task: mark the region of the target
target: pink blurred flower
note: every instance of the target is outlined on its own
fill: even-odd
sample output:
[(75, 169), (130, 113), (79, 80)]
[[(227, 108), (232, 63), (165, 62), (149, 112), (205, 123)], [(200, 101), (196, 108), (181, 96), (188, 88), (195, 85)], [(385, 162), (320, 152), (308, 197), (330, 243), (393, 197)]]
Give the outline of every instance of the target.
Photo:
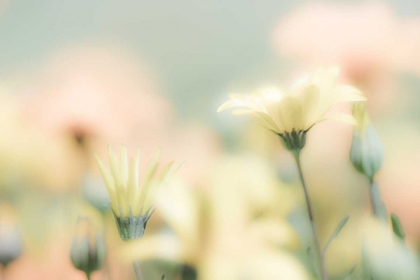
[[(16, 192), (25, 186), (31, 186), (42, 187), (51, 190), (66, 190), (71, 186), (75, 184), (74, 175), (80, 172), (80, 162), (78, 157), (70, 152), (76, 145), (61, 135), (53, 135), (39, 129), (32, 119), (24, 117), (23, 110), (25, 99), (18, 95), (14, 94), (2, 94), (0, 97), (0, 126), (2, 133), (0, 140), (0, 167), (2, 171), (0, 178), (1, 191)], [(7, 93), (7, 89), (1, 88)]]
[(99, 45), (83, 45), (75, 47), (66, 48), (55, 54), (46, 66), (29, 111), (29, 115), (37, 121), (44, 129), (58, 133), (71, 133), (78, 141), (95, 140), (101, 144), (108, 143), (127, 143), (135, 142), (135, 146), (141, 145), (142, 147), (155, 146), (160, 144), (172, 118), (172, 109), (170, 104), (163, 98), (157, 95), (153, 81), (142, 65), (136, 62), (135, 56), (127, 50), (113, 46)]
[(291, 57), (306, 65), (339, 65), (344, 75), (349, 81), (365, 91), (367, 96), (375, 101), (370, 103), (383, 109), (387, 105), (395, 105), (396, 99), (392, 98), (393, 79), (389, 78), (394, 71), (417, 71), (420, 75), (420, 61), (417, 57), (420, 49), (420, 19), (408, 19), (397, 16), (390, 6), (380, 2), (357, 3), (313, 2), (307, 2), (283, 18), (274, 32), (273, 40), (276, 51), (282, 56)]
[(78, 46), (65, 48), (53, 55), (41, 72), (41, 77), (32, 99), (28, 103), (27, 116), (35, 122), (39, 128), (49, 134), (67, 135), (77, 140), (91, 162), (91, 151), (97, 152), (102, 157), (108, 144), (124, 144), (130, 149), (141, 147), (143, 157), (150, 160), (156, 148), (160, 147), (167, 151), (164, 159), (175, 157), (186, 161), (182, 170), (192, 183), (198, 182), (207, 172), (219, 150), (218, 139), (214, 132), (201, 124), (197, 124), (178, 127), (172, 105), (164, 98), (158, 94), (158, 88), (151, 72), (136, 60), (136, 55), (126, 49), (110, 45), (100, 45), (87, 44)]

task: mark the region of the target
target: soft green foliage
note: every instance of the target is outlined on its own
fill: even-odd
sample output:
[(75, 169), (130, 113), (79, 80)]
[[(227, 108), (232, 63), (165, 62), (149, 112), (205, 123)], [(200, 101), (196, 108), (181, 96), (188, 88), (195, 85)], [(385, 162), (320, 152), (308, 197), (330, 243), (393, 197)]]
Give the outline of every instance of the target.
[(349, 218), (348, 214), (347, 216), (342, 219), (339, 223), (334, 231), (329, 238), (324, 248), (323, 253), (324, 254), (325, 254), (329, 246), (334, 239), (337, 238), (340, 232), (346, 224)]
[(362, 256), (361, 259), (361, 279), (364, 280), (371, 280), (372, 278), (372, 274), (371, 269), (369, 263), (366, 246), (366, 245), (363, 241), (361, 251)]
[(357, 273), (356, 275), (357, 265), (354, 265), (347, 275), (345, 276), (344, 280), (352, 280), (357, 279)]
[(318, 258), (315, 254), (311, 246), (310, 245), (307, 249), (307, 255), (310, 263), (311, 263), (313, 271), (313, 275), (315, 278), (316, 279), (322, 279), (320, 269), (319, 271)]
[(392, 225), (393, 231), (400, 239), (405, 240), (405, 233), (403, 229), (400, 221), (397, 215), (393, 213), (390, 214)]

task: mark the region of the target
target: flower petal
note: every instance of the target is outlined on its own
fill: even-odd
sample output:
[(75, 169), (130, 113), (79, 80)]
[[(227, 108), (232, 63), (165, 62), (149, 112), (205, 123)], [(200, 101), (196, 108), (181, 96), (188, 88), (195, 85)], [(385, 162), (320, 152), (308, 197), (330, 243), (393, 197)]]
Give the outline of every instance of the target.
[(332, 120), (341, 122), (346, 123), (352, 125), (356, 125), (357, 123), (357, 122), (353, 116), (348, 114), (340, 113), (338, 114), (336, 114), (324, 117), (317, 121), (316, 123), (318, 123), (322, 122), (326, 120)]
[(271, 130), (276, 133), (279, 134), (283, 133), (284, 131), (283, 127), (275, 123), (272, 118), (268, 115), (264, 113), (260, 112), (253, 112), (253, 115), (259, 119), (261, 125), (270, 130)]
[(336, 87), (338, 88), (336, 89), (338, 93), (335, 97), (334, 103), (347, 102), (351, 102), (364, 101), (368, 100), (366, 98), (360, 90), (352, 86), (346, 85), (341, 85)]

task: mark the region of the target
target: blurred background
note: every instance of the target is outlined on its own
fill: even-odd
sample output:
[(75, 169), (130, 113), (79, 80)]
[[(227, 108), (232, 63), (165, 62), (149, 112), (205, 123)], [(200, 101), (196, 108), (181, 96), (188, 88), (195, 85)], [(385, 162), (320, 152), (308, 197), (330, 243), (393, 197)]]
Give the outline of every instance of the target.
[[(366, 95), (372, 120), (385, 146), (385, 164), (376, 178), (388, 211), (399, 215), (407, 235), (407, 243), (413, 251), (420, 250), (420, 146), (420, 94), (420, 2), (408, 0), (378, 1), (132, 1), (54, 1), (0, 0), (0, 161), (0, 257), (4, 266), (0, 272), (10, 279), (85, 279), (83, 273), (73, 268), (69, 256), (78, 216), (90, 216), (97, 232), (106, 236), (107, 256), (105, 268), (93, 275), (93, 279), (133, 279), (131, 264), (119, 261), (118, 250), (122, 243), (118, 238), (112, 216), (107, 209), (107, 194), (93, 159), (93, 152), (105, 157), (107, 145), (127, 145), (131, 151), (140, 146), (143, 151), (143, 169), (157, 147), (163, 147), (163, 160), (186, 160), (178, 175), (183, 184), (211, 199), (229, 204), (237, 200), (228, 189), (235, 186), (245, 202), (238, 209), (251, 209), (247, 219), (270, 217), (284, 223), (281, 248), (305, 280), (311, 269), (304, 257), (309, 232), (307, 226), (302, 194), (292, 157), (284, 150), (276, 136), (265, 131), (249, 118), (232, 116), (225, 112), (217, 114), (216, 109), (231, 92), (246, 93), (262, 86), (273, 85), (285, 88), (299, 75), (320, 66), (339, 65), (343, 81), (359, 87)], [(368, 181), (356, 172), (349, 160), (352, 128), (339, 123), (325, 122), (311, 130), (302, 158), (304, 170), (312, 197), (323, 243), (343, 216), (351, 214), (350, 222), (327, 254), (327, 265), (332, 276), (338, 279), (352, 268), (360, 257), (360, 221), (369, 215)], [(186, 270), (196, 271), (202, 264), (160, 261), (155, 256), (144, 265), (145, 275), (157, 280), (164, 270), (168, 279), (179, 279)], [(147, 230), (150, 235), (171, 229), (158, 209)]]

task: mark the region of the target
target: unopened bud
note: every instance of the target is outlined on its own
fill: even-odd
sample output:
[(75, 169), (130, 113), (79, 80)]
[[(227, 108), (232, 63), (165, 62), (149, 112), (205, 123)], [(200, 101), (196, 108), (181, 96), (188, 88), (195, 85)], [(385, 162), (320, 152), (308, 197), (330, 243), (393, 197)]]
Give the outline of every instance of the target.
[(0, 205), (0, 263), (4, 268), (11, 262), (16, 259), (21, 255), (22, 249), (22, 244), (21, 235), (16, 223), (11, 207), (4, 205)]
[(357, 170), (367, 176), (372, 183), (374, 176), (382, 166), (384, 156), (384, 149), (381, 140), (370, 122), (370, 120), (364, 103), (354, 103), (352, 109), (353, 115), (359, 124), (354, 127), (352, 144), (350, 152), (350, 158), (353, 165)]
[(89, 276), (93, 272), (100, 268), (105, 258), (105, 246), (103, 241), (101, 237), (94, 232), (93, 226), (88, 218), (79, 218), (76, 235), (73, 242), (71, 249), (71, 259), (73, 264), (75, 268), (84, 272)]

